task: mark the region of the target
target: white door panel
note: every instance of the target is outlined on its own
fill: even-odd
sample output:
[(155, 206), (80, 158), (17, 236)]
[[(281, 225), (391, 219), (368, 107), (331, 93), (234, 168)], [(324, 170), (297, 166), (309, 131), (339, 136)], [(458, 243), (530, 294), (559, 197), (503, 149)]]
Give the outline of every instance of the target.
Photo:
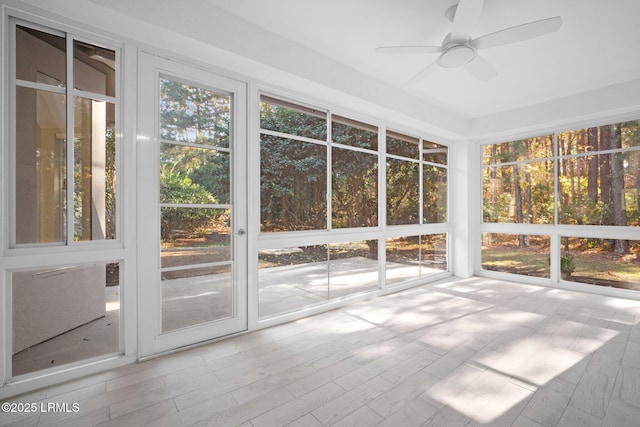
[(241, 331), (247, 328), (247, 284), (246, 190), (246, 84), (183, 64), (148, 54), (141, 53), (139, 73), (138, 202), (139, 329), (140, 353), (143, 357)]

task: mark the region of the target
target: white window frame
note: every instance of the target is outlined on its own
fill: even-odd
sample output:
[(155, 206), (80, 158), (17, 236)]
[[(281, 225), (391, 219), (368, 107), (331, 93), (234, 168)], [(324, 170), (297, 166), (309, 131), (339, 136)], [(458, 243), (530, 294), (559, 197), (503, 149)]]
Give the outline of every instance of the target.
[[(447, 170), (447, 209), (446, 221), (441, 223), (422, 223), (423, 206), (420, 208), (421, 220), (419, 224), (394, 225), (390, 226), (386, 225), (386, 137), (388, 125), (383, 121), (351, 111), (345, 111), (336, 106), (318, 107), (327, 103), (320, 101), (305, 101), (305, 96), (292, 96), (289, 92), (261, 85), (258, 89), (253, 105), (256, 126), (255, 139), (250, 142), (249, 152), (254, 153), (249, 160), (249, 181), (250, 192), (257, 201), (260, 197), (260, 134), (266, 134), (325, 145), (328, 151), (327, 164), (330, 172), (332, 146), (370, 154), (376, 154), (378, 158), (378, 225), (374, 227), (344, 228), (332, 228), (331, 223), (331, 173), (327, 177), (327, 229), (303, 231), (259, 232), (261, 214), (259, 210), (248, 220), (255, 225), (257, 239), (251, 243), (249, 260), (249, 277), (253, 284), (250, 288), (250, 304), (250, 329), (262, 328), (305, 317), (335, 308), (353, 302), (406, 289), (452, 276), (452, 231), (450, 223), (451, 188), (452, 180), (450, 175), (451, 143), (426, 133), (414, 130), (400, 130), (402, 126), (392, 126), (393, 131), (411, 136), (420, 134), (420, 158), (415, 160), (423, 164), (432, 164), (423, 160), (423, 141), (438, 143), (448, 149), (447, 164), (433, 164)], [(366, 240), (378, 240), (378, 289), (339, 298), (291, 312), (264, 318), (258, 318), (259, 297), (258, 292), (259, 280), (257, 252), (261, 250), (336, 243)], [(447, 249), (447, 269), (441, 273), (387, 286), (386, 281), (386, 242), (387, 238), (433, 234), (445, 234)], [(327, 113), (327, 141), (322, 141), (265, 130), (260, 127), (260, 104), (261, 96), (277, 99)], [(332, 141), (331, 128), (331, 115), (336, 115), (378, 127), (378, 150), (376, 151), (336, 143)], [(422, 173), (420, 179), (420, 193), (422, 206)]]
[[(8, 160), (6, 164), (9, 200), (8, 209), (5, 213), (8, 220), (9, 241), (5, 248), (10, 251), (24, 249), (67, 246), (72, 247), (100, 246), (121, 246), (122, 223), (122, 186), (121, 182), (122, 156), (122, 118), (120, 100), (122, 96), (121, 50), (123, 45), (68, 30), (59, 30), (23, 18), (11, 16), (8, 22), (10, 59), (8, 63), (9, 89), (9, 106), (6, 110), (11, 114), (8, 118), (10, 133), (8, 140)], [(48, 92), (64, 95), (66, 100), (66, 225), (64, 242), (16, 244), (16, 220), (15, 204), (16, 198), (16, 176), (15, 171), (16, 155), (15, 151), (16, 127), (15, 111), (17, 86), (35, 89), (42, 89)], [(116, 119), (116, 210), (115, 214), (116, 228), (116, 239), (74, 241), (74, 234), (74, 152), (74, 103), (76, 96), (114, 104)], [(66, 86), (60, 89), (44, 84), (20, 80), (15, 77), (16, 49), (15, 31), (17, 25), (64, 37), (66, 41)], [(83, 91), (74, 87), (74, 41), (80, 41), (114, 50), (116, 55), (116, 78), (115, 97)]]
[[(477, 195), (474, 199), (474, 204), (477, 208), (475, 215), (477, 227), (474, 248), (474, 274), (478, 276), (509, 280), (583, 292), (640, 300), (640, 292), (567, 281), (561, 279), (560, 262), (562, 236), (574, 237), (640, 240), (634, 236), (640, 234), (640, 226), (634, 226), (560, 224), (558, 214), (558, 161), (564, 158), (582, 157), (585, 153), (558, 155), (558, 134), (563, 132), (640, 120), (640, 114), (609, 117), (549, 128), (544, 128), (524, 134), (517, 134), (478, 142), (473, 159), (476, 165), (475, 176), (479, 177), (474, 187)], [(483, 169), (491, 165), (483, 165), (482, 148), (486, 146), (523, 139), (533, 138), (547, 135), (553, 135), (552, 158), (532, 159), (498, 164), (504, 166), (550, 160), (554, 161), (554, 187), (553, 192), (554, 222), (549, 224), (534, 224), (510, 222), (496, 223), (483, 222)], [(532, 277), (509, 273), (486, 270), (482, 268), (482, 233), (509, 234), (518, 234), (550, 236), (550, 278)], [(604, 154), (614, 152), (640, 151), (640, 147), (603, 150), (590, 152), (597, 154)]]
[[(0, 399), (50, 384), (61, 382), (131, 363), (137, 359), (136, 313), (133, 309), (136, 303), (135, 269), (135, 147), (130, 140), (125, 147), (125, 135), (135, 135), (135, 119), (125, 121), (122, 109), (135, 110), (135, 95), (124, 97), (125, 91), (135, 93), (135, 72), (135, 67), (124, 63), (135, 64), (135, 49), (125, 47), (121, 41), (65, 24), (43, 12), (37, 15), (4, 5), (0, 10), (0, 29), (2, 36), (0, 55), (3, 60), (0, 72), (3, 94), (0, 98), (0, 128), (0, 165), (2, 165), (0, 195), (3, 207), (0, 217), (0, 301), (0, 322), (2, 330), (2, 344), (0, 348)], [(73, 89), (69, 90), (70, 97), (77, 95), (115, 103), (116, 129), (116, 239), (73, 242), (73, 227), (67, 237), (71, 244), (15, 244), (15, 208), (11, 201), (15, 200), (15, 105), (16, 100), (15, 55), (15, 24), (54, 34), (64, 34), (67, 38), (67, 44), (77, 40), (108, 48), (116, 52), (116, 85), (114, 98)], [(12, 272), (42, 269), (102, 262), (119, 262), (120, 266), (121, 297), (119, 331), (120, 346), (118, 352), (75, 362), (56, 368), (32, 372), (15, 377), (11, 375), (12, 344), (11, 340), (12, 328), (11, 279)], [(67, 134), (73, 134), (73, 124), (67, 117)], [(73, 50), (66, 54), (67, 63), (73, 63)], [(132, 233), (125, 236), (125, 224)], [(67, 161), (74, 158), (68, 155)], [(123, 71), (127, 67), (127, 76)]]

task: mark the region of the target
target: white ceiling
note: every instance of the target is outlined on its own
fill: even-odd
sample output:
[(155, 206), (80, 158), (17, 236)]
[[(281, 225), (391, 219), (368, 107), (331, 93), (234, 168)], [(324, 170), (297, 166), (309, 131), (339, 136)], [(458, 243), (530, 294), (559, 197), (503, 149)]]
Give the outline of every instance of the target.
[(374, 52), (375, 48), (382, 45), (413, 44), (439, 45), (450, 30), (451, 24), (444, 15), (445, 10), (459, 1), (451, 0), (207, 0), (210, 4), (253, 24), (380, 81), (421, 98), (464, 119), (472, 119), (594, 90), (607, 86), (640, 79), (640, 55), (637, 48), (640, 37), (640, 0), (485, 0), (483, 12), (471, 36), (475, 37), (524, 23), (560, 15), (564, 23), (558, 32), (515, 44), (481, 51), (482, 56), (498, 70), (498, 77), (488, 82), (479, 80), (463, 69), (437, 69), (419, 84), (407, 89), (402, 86), (422, 68), (436, 59), (438, 55), (381, 55)]

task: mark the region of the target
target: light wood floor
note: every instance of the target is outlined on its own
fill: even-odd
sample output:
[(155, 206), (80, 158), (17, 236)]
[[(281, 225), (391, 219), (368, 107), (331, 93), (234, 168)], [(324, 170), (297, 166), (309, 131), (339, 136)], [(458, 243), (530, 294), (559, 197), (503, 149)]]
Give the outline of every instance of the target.
[(183, 425), (260, 427), (269, 426), (484, 426), (640, 426), (640, 302), (479, 278), (428, 285), (260, 331), (63, 384), (12, 399), (17, 402), (79, 403), (79, 413), (9, 416), (1, 413), (1, 425), (50, 425), (179, 426)]

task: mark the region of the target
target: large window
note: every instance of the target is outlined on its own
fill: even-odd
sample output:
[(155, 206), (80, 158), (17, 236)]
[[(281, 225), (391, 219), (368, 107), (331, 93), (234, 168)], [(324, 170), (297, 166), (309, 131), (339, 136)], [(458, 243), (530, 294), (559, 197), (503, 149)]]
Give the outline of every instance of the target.
[(15, 120), (13, 154), (15, 161), (15, 171), (12, 178), (14, 199), (12, 246), (28, 244), (69, 244), (76, 241), (97, 240), (112, 240), (116, 238), (116, 90), (115, 51), (68, 37), (63, 33), (48, 32), (17, 24), (15, 28)]
[(632, 226), (638, 226), (640, 208), (638, 196), (640, 189), (640, 121), (627, 122), (558, 133), (558, 178), (559, 182), (558, 207), (558, 222), (562, 224), (574, 224)]
[[(260, 238), (258, 242), (259, 317), (267, 318), (390, 286), (445, 274), (448, 270), (447, 257), (447, 234), (442, 232), (447, 215), (447, 189), (448, 151), (446, 146), (399, 132), (381, 131), (378, 126), (331, 112), (263, 95), (260, 104)], [(432, 224), (438, 224), (438, 232), (431, 231)], [(393, 237), (389, 233), (386, 226), (393, 226)], [(382, 213), (386, 213), (386, 221), (379, 220)], [(380, 185), (380, 180), (386, 180), (386, 186)]]
[[(549, 260), (549, 265), (556, 265), (557, 279), (629, 289), (636, 289), (628, 284), (640, 281), (639, 253), (637, 241), (627, 239), (639, 224), (640, 200), (640, 121), (629, 121), (560, 132), (545, 136), (483, 146), (483, 227), (482, 268), (534, 276), (549, 277), (550, 271), (545, 262), (553, 251), (550, 242), (555, 241), (558, 258)], [(523, 224), (516, 233), (504, 234), (497, 224), (506, 224), (506, 228), (515, 230), (510, 224)], [(537, 230), (543, 230), (547, 235), (535, 236)], [(554, 227), (563, 227), (561, 233)]]
[(561, 267), (562, 280), (633, 290), (640, 291), (640, 266), (638, 254), (640, 254), (640, 240), (624, 240), (629, 250), (625, 253), (615, 253), (615, 247), (617, 240), (601, 238), (582, 238), (562, 236)]
[(387, 225), (397, 225), (446, 222), (447, 196), (447, 147), (414, 137), (391, 131), (386, 132), (386, 151), (387, 155), (386, 168), (386, 185)]
[(326, 112), (313, 109), (263, 96), (260, 103), (261, 145), (260, 155), (261, 179), (261, 232), (327, 229), (327, 116)]
[(89, 42), (86, 37), (11, 18), (10, 88), (7, 105), (11, 123), (8, 156), (4, 176), (9, 183), (5, 206), (10, 231), (6, 248), (13, 254), (3, 260), (7, 281), (7, 296), (1, 309), (4, 314), (2, 327), (9, 344), (0, 351), (11, 363), (0, 368), (3, 380), (22, 375), (34, 375), (41, 370), (68, 369), (85, 359), (104, 360), (122, 354), (123, 346), (121, 302), (122, 280), (124, 276), (124, 251), (119, 233), (119, 183), (118, 56), (117, 47), (106, 48), (107, 43)]
[(552, 153), (553, 141), (553, 135), (546, 136), (490, 145), (483, 147), (483, 217), (485, 222), (506, 222), (544, 224), (552, 224), (554, 217), (553, 201), (554, 175), (554, 165)]
[(269, 97), (263, 95), (261, 102), (261, 230), (265, 232), (370, 227), (378, 226), (378, 130), (375, 126), (325, 112)]
[[(483, 233), (482, 238), (481, 264), (483, 269), (488, 270), (514, 274), (546, 278), (550, 278), (550, 236), (540, 236), (525, 234), (487, 233)], [(524, 240), (524, 245), (520, 244), (520, 239)]]
[(332, 145), (331, 156), (332, 160), (331, 171), (332, 183), (331, 187), (332, 197), (332, 228), (373, 227), (378, 226), (378, 131), (376, 127), (335, 115), (331, 117)]

